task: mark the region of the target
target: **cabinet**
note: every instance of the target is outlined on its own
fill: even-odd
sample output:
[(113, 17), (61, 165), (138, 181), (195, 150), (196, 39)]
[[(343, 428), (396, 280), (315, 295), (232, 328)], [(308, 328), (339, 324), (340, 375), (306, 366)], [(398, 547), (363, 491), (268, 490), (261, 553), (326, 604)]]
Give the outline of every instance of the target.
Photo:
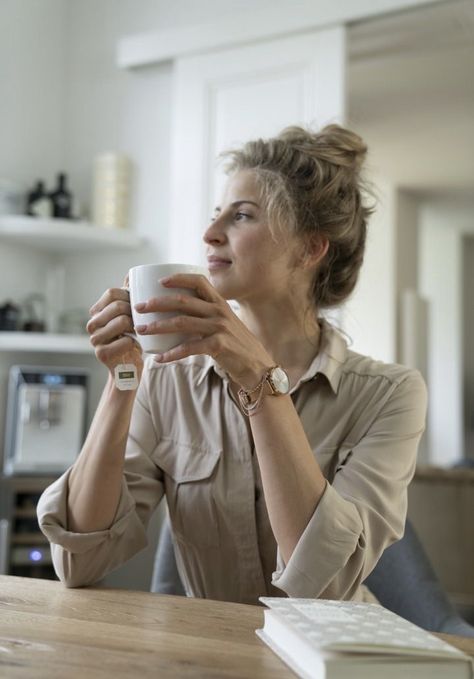
[(0, 572), (18, 576), (56, 579), (52, 564), (49, 544), (46, 538), (39, 529), (36, 514), (36, 506), (42, 491), (55, 479), (51, 477), (22, 477), (5, 477), (0, 480), (1, 494), (2, 499), (0, 541)]
[(419, 466), (409, 488), (409, 516), (425, 548), (434, 569), (449, 597), (464, 617), (474, 624), (474, 549), (472, 524), (474, 513), (474, 470), (463, 468), (447, 469), (429, 466)]

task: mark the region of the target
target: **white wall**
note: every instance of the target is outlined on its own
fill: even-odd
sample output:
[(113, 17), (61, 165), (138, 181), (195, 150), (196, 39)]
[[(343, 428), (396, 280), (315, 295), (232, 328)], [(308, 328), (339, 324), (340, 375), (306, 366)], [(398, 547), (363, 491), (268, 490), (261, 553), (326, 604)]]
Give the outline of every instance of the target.
[(2, 88), (0, 103), (1, 122), (0, 129), (0, 177), (29, 185), (37, 178), (45, 178), (50, 183), (62, 165), (64, 146), (64, 114), (63, 91), (65, 72), (66, 38), (64, 28), (66, 3), (61, 0), (31, 0), (27, 1), (3, 0), (0, 4), (0, 80)]
[(448, 466), (460, 460), (464, 455), (463, 392), (463, 372), (462, 269), (463, 263), (462, 250), (463, 234), (474, 231), (474, 211), (472, 205), (464, 205), (458, 201), (430, 200), (421, 205), (420, 218), (419, 291), (428, 300), (429, 308), (428, 335), (429, 339), (428, 372), (429, 406), (428, 429), (427, 434), (430, 463)]
[(367, 354), (377, 359), (391, 362), (395, 360), (396, 346), (395, 338), (396, 264), (395, 254), (397, 194), (396, 187), (385, 180), (379, 178), (374, 184), (376, 195), (376, 210), (369, 221), (366, 252), (358, 284), (351, 298), (342, 309), (342, 326), (352, 340), (352, 350)]

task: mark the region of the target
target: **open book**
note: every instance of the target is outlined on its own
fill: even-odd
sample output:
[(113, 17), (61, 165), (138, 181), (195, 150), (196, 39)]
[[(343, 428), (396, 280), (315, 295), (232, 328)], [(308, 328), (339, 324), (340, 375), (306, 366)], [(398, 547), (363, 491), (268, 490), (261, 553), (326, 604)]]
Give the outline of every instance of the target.
[(436, 679), (471, 679), (474, 675), (470, 657), (447, 643), (377, 604), (294, 598), (260, 597), (261, 601), (269, 607), (265, 612), (264, 628), (255, 632), (297, 674), (306, 679), (370, 679), (375, 678), (392, 679), (396, 678), (413, 679), (423, 678)]

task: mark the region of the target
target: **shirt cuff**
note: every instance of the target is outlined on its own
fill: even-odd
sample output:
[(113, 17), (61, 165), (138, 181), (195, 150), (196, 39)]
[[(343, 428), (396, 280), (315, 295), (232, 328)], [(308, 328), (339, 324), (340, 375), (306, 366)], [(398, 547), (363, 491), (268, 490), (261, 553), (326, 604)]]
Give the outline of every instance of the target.
[(342, 498), (328, 482), (323, 496), (297, 544), (286, 566), (283, 561), (279, 552), (277, 556), (277, 568), (272, 577), (272, 584), (282, 590), (290, 597), (317, 598), (345, 565), (356, 549), (363, 529), (363, 524), (355, 505)]
[(78, 533), (67, 530), (67, 505), (69, 476), (72, 469), (68, 470), (44, 491), (37, 505), (38, 522), (41, 530), (51, 543), (59, 545), (70, 553), (81, 554), (87, 552), (105, 541), (122, 535), (130, 522), (130, 515), (135, 509), (134, 503), (127, 490), (126, 482), (123, 478), (120, 498), (115, 517), (109, 529), (87, 533)]

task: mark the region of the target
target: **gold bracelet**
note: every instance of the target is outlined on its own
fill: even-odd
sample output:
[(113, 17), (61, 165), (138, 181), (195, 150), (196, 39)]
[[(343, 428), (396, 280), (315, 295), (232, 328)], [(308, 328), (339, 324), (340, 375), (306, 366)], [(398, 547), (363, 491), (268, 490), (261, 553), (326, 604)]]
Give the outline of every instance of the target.
[[(275, 365), (267, 369), (260, 382), (251, 390), (239, 389), (238, 394), (241, 409), (245, 415), (250, 416), (256, 413), (260, 408), (263, 399), (265, 384), (268, 384), (271, 396), (282, 396), (290, 393), (290, 383), (289, 376), (281, 366)], [(258, 395), (256, 401), (252, 402), (251, 395), (258, 391)]]
[[(249, 417), (259, 411), (263, 398), (265, 384), (270, 373), (274, 366), (273, 366), (267, 370), (259, 383), (252, 390), (246, 390), (242, 388), (239, 389), (238, 394), (241, 409), (244, 414)], [(259, 391), (257, 398), (253, 403), (250, 397), (254, 392)]]

